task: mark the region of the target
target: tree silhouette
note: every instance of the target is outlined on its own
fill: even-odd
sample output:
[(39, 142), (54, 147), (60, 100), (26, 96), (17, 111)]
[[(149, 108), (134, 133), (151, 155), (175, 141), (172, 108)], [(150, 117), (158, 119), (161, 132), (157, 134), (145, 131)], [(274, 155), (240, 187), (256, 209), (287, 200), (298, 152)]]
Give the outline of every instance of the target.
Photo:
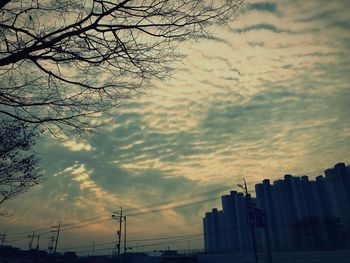
[(30, 127), (25, 123), (21, 121), (5, 120), (1, 118), (0, 127), (0, 205), (6, 201), (18, 195), (27, 191), (31, 187), (39, 183), (41, 176), (38, 166), (39, 160), (31, 149), (35, 142), (35, 138), (37, 134), (34, 128)]
[(54, 130), (67, 130), (79, 133), (90, 130), (100, 122), (94, 120), (101, 116), (101, 112), (112, 113), (115, 108), (137, 90), (143, 87), (147, 87), (152, 79), (162, 79), (172, 72), (172, 63), (181, 57), (176, 48), (179, 43), (186, 40), (203, 38), (207, 36), (206, 27), (212, 24), (225, 24), (231, 19), (244, 0), (89, 0), (42, 0), (2, 0), (0, 6), (0, 113), (25, 122), (45, 125)]

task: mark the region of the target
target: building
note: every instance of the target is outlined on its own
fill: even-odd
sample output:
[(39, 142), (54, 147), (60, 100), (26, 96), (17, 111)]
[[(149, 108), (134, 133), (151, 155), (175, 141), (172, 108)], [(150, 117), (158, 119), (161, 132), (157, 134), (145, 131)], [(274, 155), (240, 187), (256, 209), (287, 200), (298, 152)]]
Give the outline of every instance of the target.
[[(222, 204), (223, 210), (219, 211), (215, 207), (211, 212), (207, 212), (203, 220), (204, 232), (204, 237), (205, 251), (212, 253), (221, 253), (229, 251), (237, 252), (242, 251), (247, 251), (251, 250), (251, 240), (250, 231), (248, 223), (247, 210), (247, 199), (242, 193), (238, 193), (235, 191), (231, 191), (229, 195), (222, 196)], [(249, 201), (253, 201), (249, 196)]]
[[(343, 163), (338, 163), (334, 167), (324, 171), (325, 176), (318, 176), (313, 182), (306, 176), (300, 176), (285, 175), (283, 179), (274, 181), (272, 184), (267, 178), (255, 186), (256, 198), (246, 197), (241, 193), (231, 191), (230, 195), (222, 196), (222, 211), (214, 208), (211, 212), (207, 212), (203, 220), (205, 249), (207, 253), (245, 252), (253, 250), (253, 242), (258, 251), (290, 251), (323, 250), (341, 249), (350, 248), (350, 169)], [(257, 223), (257, 217), (264, 217), (264, 223)]]

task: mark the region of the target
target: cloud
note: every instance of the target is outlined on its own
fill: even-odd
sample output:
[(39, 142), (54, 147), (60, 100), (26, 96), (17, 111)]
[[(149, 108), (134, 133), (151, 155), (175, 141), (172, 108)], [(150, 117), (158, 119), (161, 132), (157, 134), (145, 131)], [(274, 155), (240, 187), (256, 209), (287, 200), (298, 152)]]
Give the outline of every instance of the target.
[(243, 13), (247, 11), (255, 10), (261, 12), (270, 12), (275, 14), (279, 14), (278, 7), (277, 9), (277, 4), (272, 2), (260, 2), (258, 3), (250, 3), (240, 12), (244, 12)]
[(255, 25), (251, 25), (247, 27), (238, 29), (234, 29), (233, 31), (239, 33), (243, 33), (248, 32), (254, 30), (266, 30), (271, 31), (275, 33), (283, 33), (281, 32), (291, 33), (291, 31), (290, 30), (286, 30), (282, 29), (279, 28), (274, 25), (270, 24), (257, 24)]
[[(265, 30), (270, 31), (274, 33), (278, 33), (295, 34), (299, 34), (314, 33), (320, 31), (320, 29), (318, 28), (309, 28), (298, 30), (294, 30), (281, 28), (272, 24), (260, 23), (262, 24), (256, 24), (241, 28), (233, 29), (232, 28), (232, 32), (237, 33), (246, 33), (252, 31), (258, 31)], [(342, 26), (337, 24), (333, 26)]]
[[(8, 220), (0, 218), (2, 225), (19, 227), (50, 226), (59, 219), (68, 222), (84, 218), (110, 216), (110, 212), (121, 206), (144, 212), (150, 204), (158, 204), (166, 201), (183, 199), (198, 200), (190, 195), (229, 185), (233, 186), (244, 177), (251, 182), (250, 187), (263, 178), (280, 176), (286, 173), (299, 173), (327, 168), (339, 161), (349, 162), (348, 153), (350, 148), (349, 103), (350, 39), (347, 35), (347, 1), (285, 1), (253, 2), (245, 7), (252, 12), (245, 12), (228, 27), (215, 29), (215, 37), (196, 45), (181, 47), (188, 56), (177, 68), (181, 69), (170, 81), (154, 83), (154, 87), (119, 108), (117, 119), (111, 121), (106, 129), (84, 140), (61, 142), (49, 137), (38, 142), (37, 149), (40, 153), (47, 178), (43, 184), (10, 203), (9, 207), (15, 210), (16, 217)], [(132, 218), (130, 230), (133, 234), (147, 236), (144, 226), (163, 228), (171, 234), (191, 231), (196, 227), (185, 225), (198, 223), (198, 232), (203, 212), (220, 203), (219, 199), (190, 206), (175, 208)], [(101, 237), (109, 234), (113, 223), (109, 221), (77, 232), (81, 235), (85, 233)], [(211, 198), (216, 195), (211, 193), (198, 196)]]
[(91, 145), (88, 144), (83, 142), (77, 142), (73, 140), (66, 140), (63, 145), (73, 151), (91, 151), (92, 149)]

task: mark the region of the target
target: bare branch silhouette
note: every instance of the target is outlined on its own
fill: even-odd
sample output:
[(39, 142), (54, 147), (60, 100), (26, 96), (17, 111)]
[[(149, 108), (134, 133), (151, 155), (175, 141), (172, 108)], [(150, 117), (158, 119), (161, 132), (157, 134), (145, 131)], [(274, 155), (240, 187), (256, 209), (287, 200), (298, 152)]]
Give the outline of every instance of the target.
[(79, 133), (90, 130), (100, 122), (94, 120), (99, 117), (101, 112), (111, 112), (136, 91), (148, 86), (151, 79), (163, 79), (171, 74), (173, 62), (182, 56), (175, 50), (178, 43), (186, 40), (203, 38), (207, 34), (206, 29), (211, 23), (224, 24), (232, 19), (243, 0), (127, 0), (122, 1), (92, 0), (88, 1), (62, 0), (49, 1), (29, 0), (5, 0), (0, 3), (0, 113), (25, 122), (42, 124), (54, 130), (68, 130)]
[(32, 151), (32, 147), (35, 143), (35, 139), (37, 135), (36, 129), (35, 127), (31, 127), (26, 123), (21, 121), (8, 119), (1, 119), (0, 126), (0, 205), (6, 201), (17, 196), (18, 195), (25, 192), (35, 185), (38, 184), (41, 178), (41, 173), (39, 167), (38, 169), (39, 160), (35, 152)]

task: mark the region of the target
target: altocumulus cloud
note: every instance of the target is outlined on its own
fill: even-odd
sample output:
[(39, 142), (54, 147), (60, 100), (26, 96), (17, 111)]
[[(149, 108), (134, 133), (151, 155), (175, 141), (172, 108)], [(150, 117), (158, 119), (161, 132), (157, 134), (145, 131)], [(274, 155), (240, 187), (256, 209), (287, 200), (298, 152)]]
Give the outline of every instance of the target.
[[(155, 83), (154, 88), (145, 95), (141, 95), (122, 107), (119, 115), (104, 132), (82, 141), (59, 142), (49, 138), (39, 143), (38, 150), (42, 155), (47, 178), (43, 184), (25, 195), (9, 203), (8, 208), (15, 210), (15, 217), (0, 220), (7, 226), (14, 224), (18, 226), (50, 225), (59, 218), (66, 221), (84, 218), (107, 216), (119, 206), (137, 208), (137, 211), (144, 211), (143, 207), (166, 200), (175, 200), (193, 193), (235, 183), (245, 177), (251, 181), (293, 173), (313, 171), (328, 167), (339, 161), (349, 162), (348, 155), (350, 148), (350, 104), (350, 78), (348, 74), (350, 70), (349, 5), (349, 1), (322, 1), (277, 0), (264, 2), (252, 1), (242, 11), (240, 17), (226, 28), (215, 29), (214, 35), (199, 45), (184, 49), (188, 56), (173, 79), (164, 83)], [(179, 229), (188, 229), (185, 221), (192, 223), (200, 222), (202, 213), (216, 204), (211, 202), (185, 208), (179, 208), (147, 216), (139, 225), (146, 224), (148, 219), (159, 226), (173, 224)], [(107, 233), (111, 225), (101, 223), (100, 232)]]

